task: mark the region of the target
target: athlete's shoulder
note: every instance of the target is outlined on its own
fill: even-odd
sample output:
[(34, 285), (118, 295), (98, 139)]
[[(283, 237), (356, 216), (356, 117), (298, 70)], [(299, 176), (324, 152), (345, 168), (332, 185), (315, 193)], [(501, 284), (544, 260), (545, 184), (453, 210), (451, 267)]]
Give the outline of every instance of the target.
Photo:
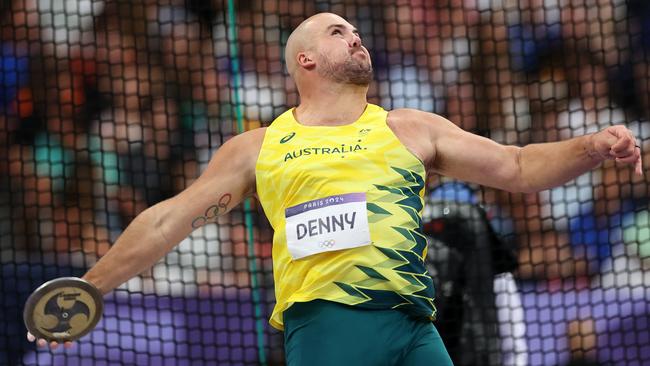
[(260, 127), (245, 132), (241, 135), (246, 135), (246, 138), (252, 140), (261, 140), (263, 139), (268, 127)]
[(252, 129), (236, 135), (231, 140), (237, 140), (237, 143), (241, 144), (242, 143), (253, 143), (256, 141), (262, 141), (266, 132), (267, 127), (261, 127)]
[(438, 115), (415, 109), (404, 109), (396, 109), (389, 112), (387, 118), (387, 123), (389, 127), (402, 143), (422, 161), (427, 167), (432, 163), (435, 158), (435, 144), (436, 136), (444, 136), (443, 129), (447, 122), (447, 120)]
[(266, 133), (267, 127), (262, 127), (243, 132), (234, 136), (223, 145), (222, 149), (231, 150), (236, 150), (240, 154), (248, 152), (254, 155), (260, 150)]
[(389, 123), (433, 123), (445, 120), (445, 118), (441, 116), (434, 113), (426, 112), (420, 110), (408, 108), (401, 108), (388, 111), (388, 115), (387, 119)]
[(444, 118), (433, 113), (430, 113), (415, 109), (402, 108), (389, 111), (386, 120), (388, 125), (394, 132), (406, 130), (416, 134), (416, 135), (427, 134), (436, 128)]

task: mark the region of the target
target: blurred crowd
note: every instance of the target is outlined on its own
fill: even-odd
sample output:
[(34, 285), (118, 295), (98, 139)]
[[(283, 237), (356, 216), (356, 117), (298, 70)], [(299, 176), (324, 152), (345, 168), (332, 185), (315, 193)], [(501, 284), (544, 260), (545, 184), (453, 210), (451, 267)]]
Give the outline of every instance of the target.
[[(139, 212), (187, 187), (205, 167), (215, 149), (238, 131), (237, 117), (241, 111), (243, 130), (267, 125), (284, 110), (298, 103), (297, 92), (284, 67), (283, 49), (292, 28), (317, 11), (334, 11), (356, 25), (373, 58), (376, 82), (370, 87), (370, 101), (388, 109), (408, 107), (441, 114), (464, 129), (503, 143), (521, 145), (562, 140), (622, 123), (634, 131), (644, 154), (644, 170), (650, 165), (650, 3), (642, 0), (427, 0), (236, 1), (236, 25), (231, 23), (225, 1), (175, 0), (2, 0), (0, 10), (0, 263), (42, 262), (81, 268), (92, 265)], [(648, 287), (650, 283), (650, 216), (648, 178), (609, 162), (563, 186), (536, 194), (512, 194), (477, 186), (480, 198), (500, 235), (516, 244), (518, 265), (515, 275), (524, 290), (549, 292), (575, 289)], [(201, 228), (150, 272), (131, 282), (129, 289), (162, 294), (194, 295), (250, 286), (250, 259), (242, 210), (237, 210), (213, 227)], [(568, 329), (570, 353), (584, 359), (596, 348), (591, 333), (595, 320), (589, 315), (573, 319)], [(263, 286), (270, 281), (270, 231), (258, 208), (252, 205), (257, 221), (255, 249)], [(446, 180), (433, 175), (428, 181), (432, 187)], [(233, 65), (239, 65), (239, 78), (233, 78)]]

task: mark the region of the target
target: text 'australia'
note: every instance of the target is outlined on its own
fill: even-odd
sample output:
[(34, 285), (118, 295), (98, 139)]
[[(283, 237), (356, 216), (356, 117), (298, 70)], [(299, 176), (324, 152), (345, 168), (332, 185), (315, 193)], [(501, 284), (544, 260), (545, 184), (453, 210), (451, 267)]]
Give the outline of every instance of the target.
[(289, 160), (298, 158), (303, 156), (314, 155), (342, 154), (347, 153), (352, 153), (356, 152), (360, 150), (366, 150), (361, 145), (357, 144), (354, 145), (350, 144), (341, 144), (340, 146), (322, 147), (310, 147), (304, 148), (290, 152), (286, 153), (284, 160), (285, 162)]
[(309, 220), (305, 223), (300, 223), (296, 225), (297, 237), (299, 240), (307, 236), (311, 237), (315, 236), (339, 231), (343, 231), (353, 229), (355, 225), (356, 212), (342, 214), (329, 216), (328, 217)]

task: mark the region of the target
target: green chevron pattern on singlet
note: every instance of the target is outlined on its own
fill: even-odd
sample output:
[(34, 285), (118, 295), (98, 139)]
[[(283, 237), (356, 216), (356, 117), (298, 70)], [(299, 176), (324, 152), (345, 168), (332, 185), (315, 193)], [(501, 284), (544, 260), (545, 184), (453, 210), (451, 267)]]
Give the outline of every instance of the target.
[[(417, 225), (413, 230), (402, 227), (391, 227), (405, 239), (390, 248), (376, 247), (388, 259), (374, 268), (383, 268), (392, 270), (411, 284), (397, 292), (393, 291), (370, 289), (377, 283), (390, 280), (374, 269), (360, 266), (355, 266), (367, 275), (366, 279), (350, 284), (334, 282), (350, 296), (365, 299), (362, 306), (373, 308), (384, 308), (387, 303), (395, 304), (394, 308), (400, 308), (408, 313), (412, 306), (413, 313), (421, 313), (422, 306), (432, 309), (434, 291), (433, 282), (424, 265), (422, 257), (427, 244), (426, 238), (421, 233), (421, 219), (419, 214), (423, 208), (419, 194), (424, 188), (424, 178), (412, 170), (390, 167), (396, 172), (400, 174), (407, 183), (400, 182), (399, 188), (377, 185), (375, 187), (386, 194), (378, 198), (377, 202), (389, 202), (394, 203), (409, 215)], [(373, 203), (368, 203), (369, 222), (378, 223), (390, 216), (390, 212)]]

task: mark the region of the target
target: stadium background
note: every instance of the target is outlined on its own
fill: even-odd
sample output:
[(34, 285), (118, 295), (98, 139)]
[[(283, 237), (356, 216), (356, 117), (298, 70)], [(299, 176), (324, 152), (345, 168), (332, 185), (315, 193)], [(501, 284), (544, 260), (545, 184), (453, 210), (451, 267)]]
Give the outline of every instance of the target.
[[(138, 212), (190, 185), (222, 142), (240, 131), (266, 125), (287, 108), (298, 103), (296, 91), (283, 66), (283, 47), (291, 30), (306, 17), (320, 11), (335, 11), (357, 26), (373, 58), (376, 78), (369, 91), (370, 101), (386, 108), (411, 107), (442, 114), (467, 130), (504, 143), (520, 145), (564, 139), (622, 123), (633, 130), (643, 149), (646, 171), (650, 160), (650, 5), (644, 0), (399, 0), (267, 1), (133, 0), (1, 0), (0, 15), (0, 365), (144, 364), (180, 365), (281, 364), (281, 337), (267, 325), (267, 317), (273, 302), (270, 250), (271, 231), (255, 201), (221, 218), (217, 224), (200, 228), (155, 266), (108, 296), (105, 315), (97, 330), (68, 351), (39, 351), (25, 340), (21, 309), (29, 293), (45, 280), (64, 275), (80, 275), (100, 257)], [(527, 363), (533, 365), (603, 364), (650, 365), (650, 226), (647, 177), (634, 177), (631, 170), (608, 163), (562, 187), (535, 194), (511, 194), (474, 186), (498, 234), (516, 246), (518, 290), (523, 304)], [(434, 176), (429, 183), (434, 186), (445, 180)]]

